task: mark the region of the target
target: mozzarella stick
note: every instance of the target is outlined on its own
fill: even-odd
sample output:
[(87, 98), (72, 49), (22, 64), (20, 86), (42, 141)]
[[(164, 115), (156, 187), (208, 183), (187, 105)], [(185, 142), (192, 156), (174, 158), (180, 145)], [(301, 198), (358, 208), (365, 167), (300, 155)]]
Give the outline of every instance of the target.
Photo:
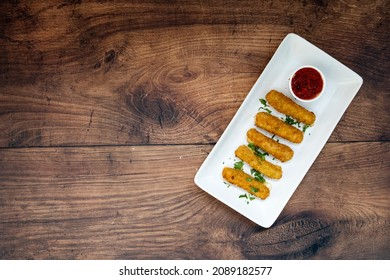
[(225, 167), (222, 173), (224, 179), (230, 183), (239, 187), (245, 190), (253, 195), (262, 199), (269, 197), (270, 192), (269, 188), (264, 184), (256, 180), (253, 177), (241, 170)]
[(278, 118), (268, 113), (264, 112), (259, 112), (256, 116), (255, 122), (257, 126), (271, 133), (279, 136), (293, 143), (301, 143), (303, 139), (303, 135), (302, 131), (284, 122)]
[(289, 98), (282, 93), (275, 90), (271, 90), (266, 96), (268, 103), (278, 111), (295, 119), (300, 122), (304, 123), (308, 125), (313, 125), (315, 121), (316, 117), (314, 113), (310, 111), (299, 105)]
[(247, 132), (247, 139), (249, 143), (253, 143), (253, 144), (269, 154), (273, 156), (283, 162), (290, 160), (293, 156), (294, 155), (294, 151), (288, 146), (280, 143), (266, 136), (260, 132), (253, 128)]
[(251, 149), (244, 145), (242, 145), (236, 149), (235, 154), (236, 156), (247, 163), (254, 169), (266, 176), (273, 179), (280, 179), (282, 176), (282, 168), (279, 166), (271, 163), (263, 159), (262, 159), (254, 153)]

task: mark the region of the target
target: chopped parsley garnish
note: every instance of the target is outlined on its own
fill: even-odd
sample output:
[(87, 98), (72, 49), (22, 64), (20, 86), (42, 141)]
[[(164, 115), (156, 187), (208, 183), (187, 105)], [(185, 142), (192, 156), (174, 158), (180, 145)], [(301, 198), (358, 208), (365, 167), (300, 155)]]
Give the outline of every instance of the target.
[(251, 192), (254, 193), (258, 192), (259, 190), (259, 189), (255, 187), (251, 187)]
[(247, 182), (251, 182), (253, 179), (249, 177), (247, 178), (246, 179)]
[(300, 126), (300, 122), (297, 121), (290, 117), (291, 116), (286, 115), (286, 117), (284, 121), (288, 124), (290, 125), (294, 125), (297, 124), (299, 128)]
[(239, 161), (239, 162), (234, 163), (234, 169), (242, 170), (244, 165), (243, 161)]
[(264, 107), (265, 107), (269, 106), (267, 105), (267, 101), (264, 99), (260, 98), (259, 100)]
[(257, 146), (252, 143), (249, 143), (248, 146), (251, 150), (255, 151), (257, 147)]
[(265, 152), (263, 154), (259, 149), (259, 147), (258, 147), (252, 143), (249, 143), (248, 146), (254, 153), (257, 156), (261, 158), (261, 160), (265, 160), (265, 156), (266, 156), (269, 154)]
[(302, 131), (303, 131), (304, 134), (306, 130), (306, 129), (310, 127), (310, 125), (305, 124), (303, 127)]
[(267, 102), (265, 99), (260, 98), (259, 100), (260, 102), (263, 106), (261, 108), (260, 106), (258, 110), (264, 110), (269, 113), (273, 113), (272, 112), (271, 110), (266, 107), (268, 107)]
[(251, 169), (251, 173), (252, 175), (255, 179), (256, 180), (263, 183), (265, 182), (265, 180), (261, 173), (254, 169)]
[(272, 112), (270, 109), (266, 108), (260, 108), (266, 111), (267, 113), (271, 114)]
[(249, 202), (255, 199), (256, 197), (250, 194), (249, 195), (247, 194), (242, 194), (238, 197), (240, 198), (244, 198), (246, 203), (249, 204)]

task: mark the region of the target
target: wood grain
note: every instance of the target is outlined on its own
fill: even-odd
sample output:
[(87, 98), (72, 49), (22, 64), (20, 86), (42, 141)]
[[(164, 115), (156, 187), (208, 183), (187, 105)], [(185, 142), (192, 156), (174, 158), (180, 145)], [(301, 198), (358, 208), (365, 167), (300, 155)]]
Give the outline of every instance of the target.
[(2, 259), (194, 259), (273, 259), (374, 259), (389, 258), (389, 216), (388, 207), (390, 200), (388, 185), (389, 179), (389, 143), (361, 143), (341, 144), (333, 143), (326, 146), (273, 227), (264, 229), (254, 224), (204, 192), (193, 183), (195, 172), (212, 147), (199, 145), (69, 148), (25, 148), (0, 150), (0, 250)]
[[(169, 2), (117, 1), (116, 6), (97, 2), (65, 1), (53, 1), (49, 4), (39, 1), (32, 3), (17, 1), (1, 3), (0, 44), (2, 52), (0, 59), (0, 147), (51, 146), (167, 144), (174, 142), (178, 144), (215, 143), (220, 136), (285, 35), (290, 31), (300, 34), (355, 70), (364, 78), (364, 85), (330, 141), (368, 141), (389, 139), (390, 124), (388, 115), (380, 122), (371, 117), (378, 111), (389, 112), (389, 86), (384, 75), (390, 56), (384, 42), (388, 41), (385, 18), (387, 1), (376, 1), (369, 4), (347, 4), (342, 1), (304, 1), (298, 5), (291, 5), (289, 1), (246, 1), (237, 6), (234, 1), (214, 2), (193, 1), (180, 5), (173, 5)], [(359, 34), (365, 38), (364, 43), (356, 37), (356, 25), (360, 25)], [(358, 127), (365, 127), (365, 133), (355, 133)], [(333, 26), (344, 26), (337, 30)], [(191, 129), (191, 137), (186, 136)]]

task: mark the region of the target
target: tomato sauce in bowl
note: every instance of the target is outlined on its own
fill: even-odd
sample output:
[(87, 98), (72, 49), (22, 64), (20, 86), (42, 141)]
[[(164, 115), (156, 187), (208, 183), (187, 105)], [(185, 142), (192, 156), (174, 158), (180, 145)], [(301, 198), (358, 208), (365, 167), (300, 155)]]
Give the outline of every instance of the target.
[(306, 102), (317, 100), (324, 90), (325, 86), (325, 80), (323, 74), (317, 68), (310, 66), (305, 66), (300, 68), (291, 76), (290, 81), (290, 90), (293, 95), (299, 100)]

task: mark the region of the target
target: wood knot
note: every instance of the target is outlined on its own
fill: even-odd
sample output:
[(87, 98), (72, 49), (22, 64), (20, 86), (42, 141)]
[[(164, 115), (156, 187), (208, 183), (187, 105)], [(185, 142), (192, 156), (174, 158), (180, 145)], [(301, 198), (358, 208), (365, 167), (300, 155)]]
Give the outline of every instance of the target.
[(150, 86), (141, 86), (136, 88), (131, 94), (126, 95), (126, 101), (127, 107), (141, 117), (142, 120), (146, 118), (159, 125), (161, 128), (174, 126), (178, 122), (179, 114), (176, 103), (172, 100), (171, 96), (171, 92), (167, 89), (163, 91), (157, 89)]
[(104, 61), (107, 65), (109, 63), (113, 63), (115, 59), (116, 55), (116, 54), (115, 50), (110, 50), (105, 53)]
[(18, 131), (11, 140), (8, 144), (9, 147), (23, 147), (41, 145), (42, 137), (42, 133), (41, 129), (34, 129), (32, 130), (26, 130)]
[(319, 250), (327, 245), (333, 237), (333, 231), (332, 226), (322, 219), (317, 218), (309, 213), (303, 213), (303, 216), (295, 217), (291, 220), (279, 225), (275, 225), (269, 229), (262, 230), (246, 237), (244, 242), (243, 253), (248, 259), (306, 259), (315, 255)]
[(189, 82), (196, 79), (198, 77), (198, 73), (194, 71), (189, 69), (188, 66), (184, 66), (186, 67), (180, 67), (173, 70), (168, 73), (167, 77), (169, 81), (176, 83), (182, 83)]

